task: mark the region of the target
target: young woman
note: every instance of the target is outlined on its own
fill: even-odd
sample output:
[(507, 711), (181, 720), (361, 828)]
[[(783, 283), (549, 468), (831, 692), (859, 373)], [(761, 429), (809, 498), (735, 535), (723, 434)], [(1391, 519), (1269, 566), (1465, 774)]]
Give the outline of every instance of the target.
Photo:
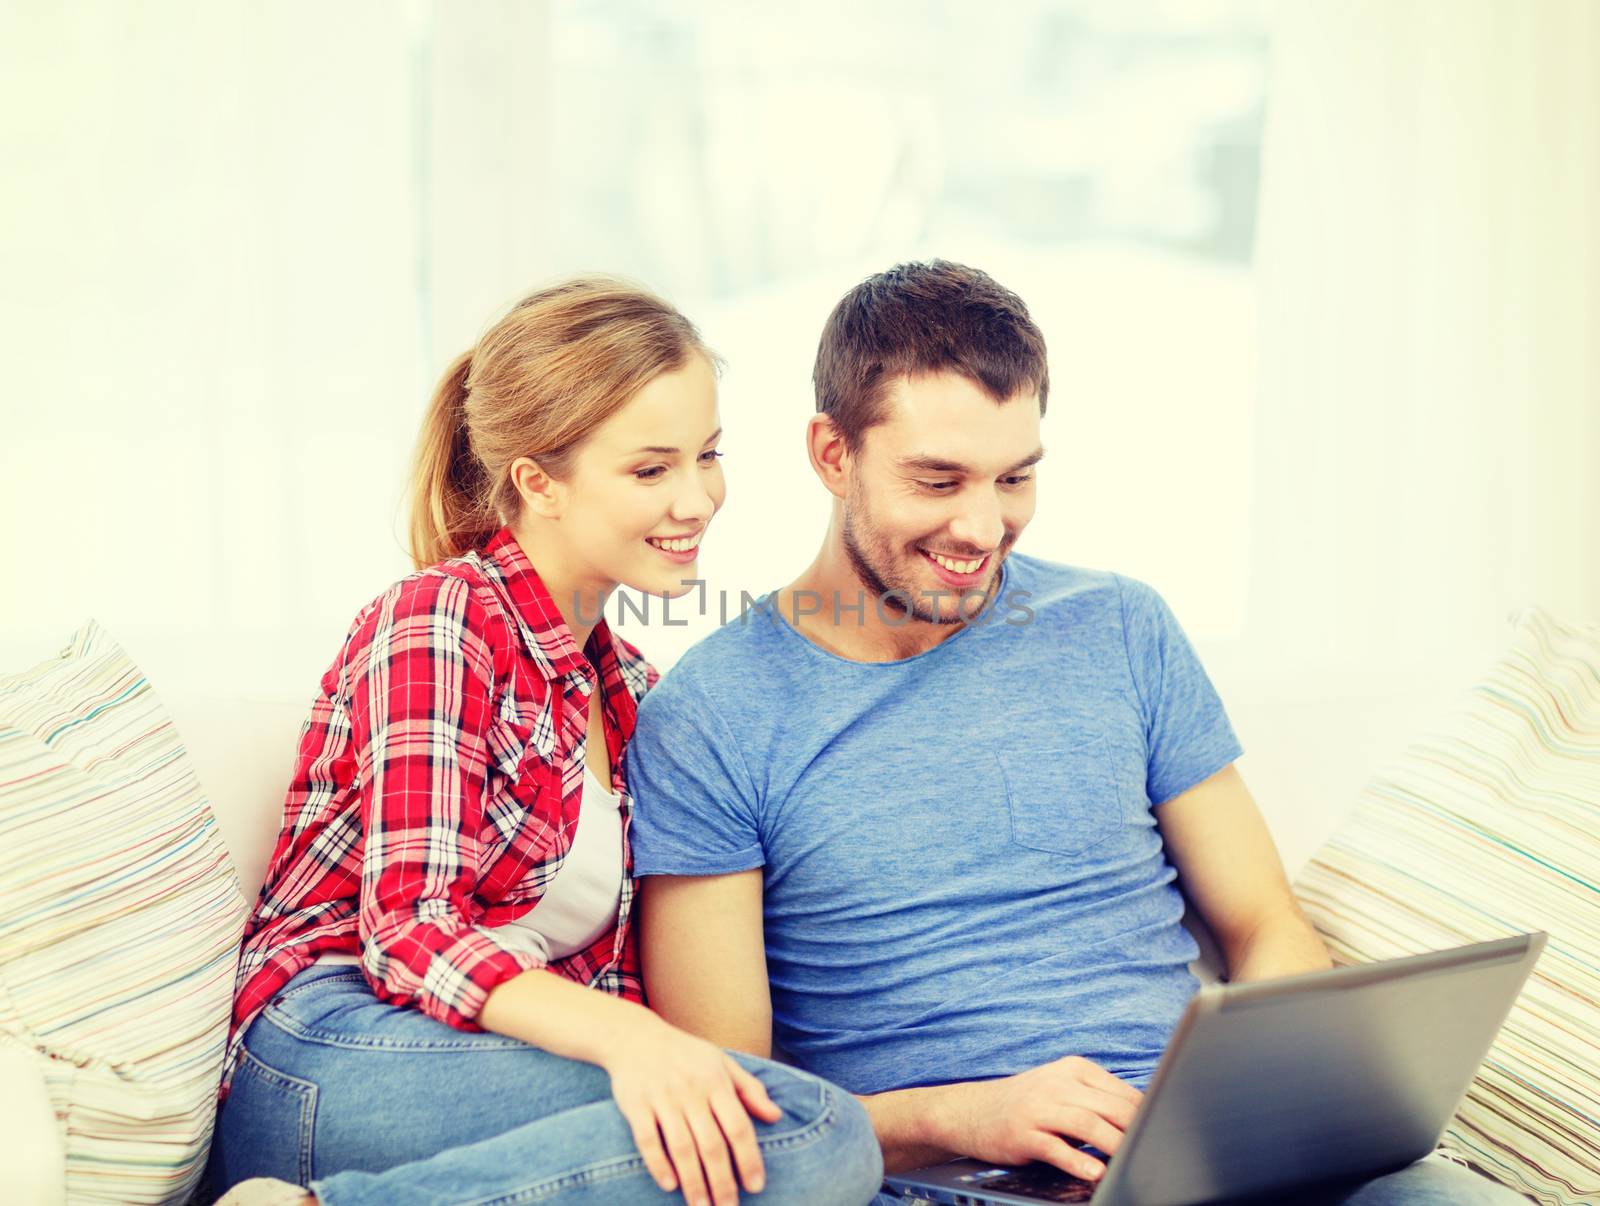
[(882, 1162), (865, 1112), (851, 1096), (809, 1075), (744, 1055), (732, 1056), (663, 1022), (644, 1006), (630, 921), (629, 797), (619, 769), (639, 699), (656, 674), (600, 617), (617, 585), (681, 596), (695, 575), (696, 550), (724, 496), (714, 362), (691, 323), (659, 299), (614, 281), (581, 278), (528, 296), (449, 368), (428, 409), (414, 471), (413, 572), (358, 614), (303, 726), (281, 833), (243, 946), (211, 1176), (225, 1203), (405, 1206), (410, 1203), (736, 1203), (741, 1188), (769, 1203), (866, 1203), (878, 1188)]

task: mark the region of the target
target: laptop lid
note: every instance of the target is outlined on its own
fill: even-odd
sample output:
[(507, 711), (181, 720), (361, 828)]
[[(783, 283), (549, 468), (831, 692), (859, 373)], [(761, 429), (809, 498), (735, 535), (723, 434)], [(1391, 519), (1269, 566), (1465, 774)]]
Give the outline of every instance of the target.
[[(1254, 983), (1205, 985), (1186, 1008), (1134, 1121), (1092, 1200), (1105, 1206), (1186, 1206), (1327, 1180), (1365, 1177), (1405, 1166), (1432, 1151), (1456, 1110), (1547, 939), (1536, 933), (1403, 958)], [(962, 1161), (889, 1178), (890, 1184), (940, 1201), (999, 1202), (1073, 1200), (1046, 1194), (984, 1193), (990, 1165)]]

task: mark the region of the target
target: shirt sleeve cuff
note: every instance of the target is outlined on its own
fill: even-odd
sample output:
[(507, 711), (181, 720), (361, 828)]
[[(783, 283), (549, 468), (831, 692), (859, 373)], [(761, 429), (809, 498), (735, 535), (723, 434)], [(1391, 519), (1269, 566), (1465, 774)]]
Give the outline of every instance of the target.
[(493, 989), (524, 971), (545, 967), (545, 961), (535, 953), (510, 947), (494, 936), (491, 930), (474, 926), (461, 933), (449, 946), (433, 955), (424, 976), (417, 1004), (426, 1015), (459, 1029), (481, 1030), (477, 1019)]
[(1152, 808), (1163, 805), (1218, 773), (1242, 757), (1242, 747), (1235, 741), (1226, 754), (1187, 768), (1181, 773), (1171, 775), (1161, 784), (1152, 786), (1150, 797)]
[(765, 865), (764, 851), (758, 843), (737, 851), (700, 854), (674, 853), (642, 858), (636, 849), (633, 874), (640, 878), (656, 875), (699, 876), (727, 874), (755, 869)]

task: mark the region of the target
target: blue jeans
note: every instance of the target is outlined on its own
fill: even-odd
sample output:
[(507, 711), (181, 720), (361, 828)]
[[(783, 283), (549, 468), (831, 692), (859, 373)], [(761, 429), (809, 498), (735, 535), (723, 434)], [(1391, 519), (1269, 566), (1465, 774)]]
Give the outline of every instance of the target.
[[(1286, 1206), (1455, 1206), (1527, 1206), (1527, 1199), (1512, 1190), (1438, 1156), (1430, 1156), (1395, 1172), (1354, 1184), (1307, 1190), (1286, 1191), (1277, 1199), (1251, 1199), (1251, 1206), (1259, 1206), (1274, 1200)], [(909, 1206), (920, 1199), (898, 1197), (887, 1191), (874, 1200), (874, 1206)]]
[(1527, 1206), (1527, 1199), (1507, 1187), (1436, 1155), (1425, 1158), (1397, 1171), (1361, 1183), (1298, 1196), (1294, 1200), (1310, 1206)]
[[(682, 1202), (681, 1194), (660, 1191), (637, 1153), (629, 1127), (612, 1101), (608, 1075), (596, 1066), (565, 1059), (503, 1035), (459, 1032), (412, 1009), (379, 1003), (356, 968), (323, 965), (301, 972), (250, 1026), (230, 1094), (219, 1113), (211, 1160), (212, 1187), (218, 1193), (251, 1176), (269, 1176), (307, 1186), (328, 1206), (428, 1206), (514, 1203), (607, 1204)], [(784, 1112), (773, 1125), (752, 1119), (767, 1173), (767, 1187), (751, 1200), (770, 1206), (864, 1206), (881, 1184), (881, 1156), (866, 1112), (853, 1097), (817, 1078), (771, 1062), (738, 1055)]]

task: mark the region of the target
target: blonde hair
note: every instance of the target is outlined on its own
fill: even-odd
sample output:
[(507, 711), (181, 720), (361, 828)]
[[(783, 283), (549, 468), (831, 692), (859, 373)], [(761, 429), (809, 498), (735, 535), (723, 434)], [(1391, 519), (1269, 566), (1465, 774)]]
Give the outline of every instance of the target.
[(579, 277), (536, 292), (520, 301), (446, 370), (431, 399), (418, 441), (411, 478), (410, 553), (418, 569), (483, 546), (502, 525), (516, 521), (522, 505), (508, 468), (518, 457), (532, 457), (551, 477), (562, 478), (585, 440), (655, 376), (681, 368), (696, 352), (718, 365), (691, 322), (659, 297), (628, 283), (604, 277)]

